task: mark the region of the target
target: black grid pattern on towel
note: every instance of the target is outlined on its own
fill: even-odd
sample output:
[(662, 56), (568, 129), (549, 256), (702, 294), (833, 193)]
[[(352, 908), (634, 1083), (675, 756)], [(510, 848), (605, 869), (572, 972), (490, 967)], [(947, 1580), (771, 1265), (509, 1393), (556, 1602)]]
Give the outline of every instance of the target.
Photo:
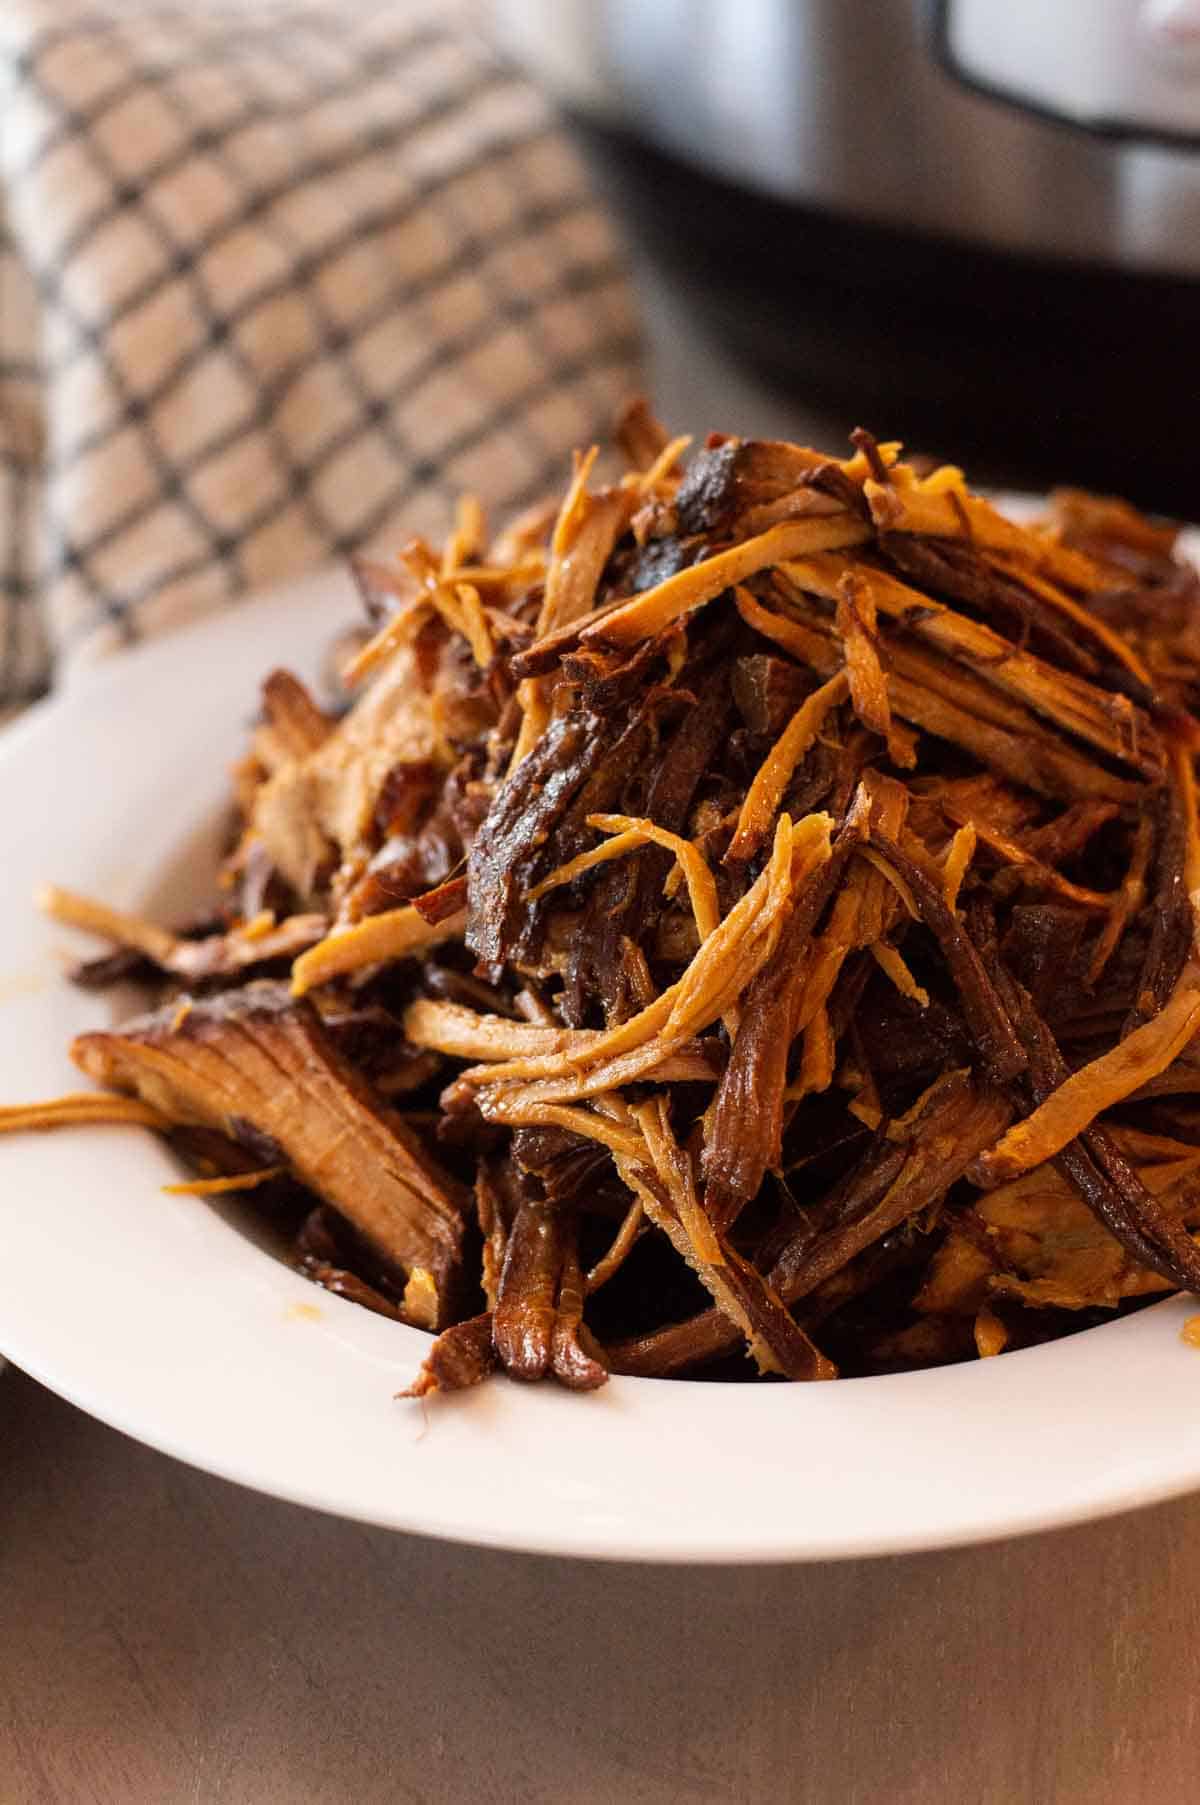
[(488, 56), (447, 6), (416, 0), (158, 6), (117, 0), (102, 8), (23, 0), (44, 21), (10, 57), (0, 163), (7, 217), (0, 250), (0, 703), (27, 698), (47, 683), (53, 661), (134, 639), (311, 563), (411, 529), (437, 531), (461, 488), (479, 489), (499, 509), (520, 504), (562, 479), (568, 449), (601, 433), (635, 372), (637, 352), (620, 258), (570, 152), (533, 91)]

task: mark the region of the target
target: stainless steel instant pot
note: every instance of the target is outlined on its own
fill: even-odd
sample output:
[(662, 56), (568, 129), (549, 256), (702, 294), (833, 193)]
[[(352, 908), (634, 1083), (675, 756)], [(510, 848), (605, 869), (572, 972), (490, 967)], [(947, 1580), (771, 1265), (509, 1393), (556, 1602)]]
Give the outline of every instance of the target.
[(936, 451), (961, 449), (985, 475), (1016, 481), (1081, 480), (1126, 491), (1150, 504), (1200, 516), (1200, 471), (1191, 448), (1190, 412), (1200, 340), (1200, 0), (493, 0), (492, 15), (500, 43), (561, 99), (626, 214), (635, 246), (658, 260), (735, 350), (789, 391)]

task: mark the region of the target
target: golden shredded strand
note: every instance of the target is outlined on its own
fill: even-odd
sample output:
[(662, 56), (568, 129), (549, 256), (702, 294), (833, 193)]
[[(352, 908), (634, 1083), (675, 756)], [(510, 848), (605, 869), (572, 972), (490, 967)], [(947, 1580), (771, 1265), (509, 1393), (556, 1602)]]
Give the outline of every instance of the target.
[(799, 662), (810, 666), (823, 676), (831, 675), (839, 666), (840, 658), (836, 648), (828, 638), (766, 608), (744, 586), (738, 585), (733, 590), (735, 604), (741, 617), (760, 634), (777, 644)]
[[(550, 542), (551, 566), (566, 555), (584, 517), (588, 498), (587, 485), (599, 455), (599, 446), (594, 444), (584, 453), (575, 453), (572, 478), (559, 509)], [(539, 633), (558, 623), (551, 612), (543, 625), (539, 618)]]
[(429, 610), (429, 598), (424, 594), (418, 594), (404, 601), (372, 638), (367, 641), (345, 664), (341, 672), (341, 679), (346, 688), (356, 688), (409, 642)]
[(692, 435), (679, 435), (667, 443), (652, 464), (634, 479), (642, 496), (649, 494), (668, 481), (675, 473), (677, 466), (692, 443)]
[(647, 844), (647, 837), (633, 829), (616, 831), (613, 837), (579, 854), (554, 870), (528, 892), (531, 901), (539, 900), (554, 889), (570, 883), (589, 870), (618, 858)]
[(1096, 1119), (1166, 1070), (1200, 1030), (1200, 964), (1194, 956), (1188, 962), (1172, 995), (1158, 1015), (1070, 1076), (1027, 1117), (1015, 1123), (976, 1166), (981, 1182), (990, 1188), (1052, 1158)]
[(515, 771), (542, 738), (550, 722), (550, 709), (546, 684), (542, 678), (533, 677), (521, 680), (517, 689), (517, 700), (522, 712), (520, 726), (508, 767), (509, 774)]
[(828, 550), (866, 542), (872, 530), (858, 518), (847, 514), (787, 521), (684, 570), (639, 595), (583, 631), (583, 642), (630, 643), (656, 634), (682, 616), (700, 608), (728, 588), (741, 583), (760, 570), (807, 551)]
[(918, 984), (898, 950), (885, 941), (879, 940), (872, 943), (869, 950), (876, 961), (902, 995), (917, 1003), (923, 1009), (928, 1007), (930, 999), (927, 991)]
[(852, 706), (864, 725), (884, 739), (895, 762), (901, 762), (909, 753), (901, 744), (892, 745), (892, 719), (887, 677), (881, 660), (876, 629), (876, 608), (873, 589), (869, 581), (858, 571), (845, 570), (838, 583), (835, 623), (843, 647)]
[(334, 931), (299, 957), (292, 967), (292, 993), (298, 997), (333, 978), (414, 955), (418, 951), (461, 936), (465, 925), (465, 911), (460, 911), (438, 923), (430, 925), (411, 904), (369, 917), (352, 926)]
[(174, 934), (140, 917), (116, 910), (101, 902), (48, 882), (36, 892), (36, 904), (44, 914), (61, 923), (88, 932), (143, 953), (155, 963), (168, 964), (180, 944)]
[(439, 575), (444, 579), (449, 579), (483, 556), (487, 541), (487, 525), (485, 512), (477, 495), (462, 495), (457, 503), (454, 528), (444, 547)]
[(741, 808), (735, 833), (726, 854), (726, 863), (750, 858), (761, 844), (795, 770), (814, 742), (829, 713), (845, 699), (849, 692), (849, 678), (842, 670), (811, 694), (797, 710), (752, 780)]
[(38, 1131), (93, 1124), (133, 1125), (161, 1131), (173, 1126), (171, 1119), (160, 1110), (138, 1099), (98, 1092), (70, 1093), (57, 1099), (25, 1105), (0, 1106), (0, 1133)]
[(681, 836), (662, 828), (645, 818), (598, 814), (588, 816), (588, 825), (618, 836), (636, 835), (642, 843), (652, 843), (672, 852), (687, 888), (699, 939), (702, 944), (719, 925), (720, 912), (715, 879), (705, 859), (696, 846)]
[(253, 1189), (286, 1175), (287, 1167), (276, 1165), (243, 1173), (209, 1178), (201, 1178), (168, 1184), (161, 1187), (165, 1194), (172, 1195), (205, 1197)]
[(603, 1286), (620, 1268), (642, 1230), (645, 1218), (644, 1204), (640, 1197), (635, 1196), (606, 1252), (586, 1274), (585, 1289), (588, 1296)]
[(956, 910), (961, 887), (975, 853), (977, 841), (974, 825), (968, 823), (958, 828), (947, 849), (943, 871), (942, 883), (944, 900), (951, 911)]
[(461, 611), (464, 634), (470, 645), (476, 664), (482, 669), (488, 669), (496, 652), (490, 629), (482, 604), (478, 588), (473, 583), (458, 582), (454, 587)]

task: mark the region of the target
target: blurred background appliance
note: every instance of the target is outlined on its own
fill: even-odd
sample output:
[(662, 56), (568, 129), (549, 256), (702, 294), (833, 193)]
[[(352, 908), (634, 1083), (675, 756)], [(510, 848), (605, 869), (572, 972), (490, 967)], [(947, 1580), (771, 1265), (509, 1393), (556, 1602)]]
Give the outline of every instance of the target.
[(494, 31), (505, 51), (535, 73), (567, 109), (623, 215), (633, 248), (757, 375), (845, 427), (861, 420), (918, 448), (966, 457), (975, 477), (1030, 485), (1079, 480), (1198, 518), (1200, 482), (1188, 421), (1200, 342), (1200, 0), (491, 0)]

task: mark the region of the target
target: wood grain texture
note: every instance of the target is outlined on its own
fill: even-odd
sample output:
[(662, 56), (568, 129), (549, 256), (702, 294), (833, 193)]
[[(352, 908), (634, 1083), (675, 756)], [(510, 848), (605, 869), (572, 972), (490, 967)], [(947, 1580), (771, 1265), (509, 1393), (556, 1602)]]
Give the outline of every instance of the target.
[(1200, 1497), (1074, 1532), (956, 1553), (811, 1568), (699, 1571), (576, 1564), (456, 1548), (336, 1521), (245, 1492), (128, 1442), (11, 1371), (0, 1384), (0, 1797), (6, 1805), (343, 1805), (511, 1805), (675, 1805), (679, 1801), (795, 1801), (797, 1805), (1012, 1805), (1047, 1801), (1171, 1805), (1195, 1798), (1200, 1659)]

